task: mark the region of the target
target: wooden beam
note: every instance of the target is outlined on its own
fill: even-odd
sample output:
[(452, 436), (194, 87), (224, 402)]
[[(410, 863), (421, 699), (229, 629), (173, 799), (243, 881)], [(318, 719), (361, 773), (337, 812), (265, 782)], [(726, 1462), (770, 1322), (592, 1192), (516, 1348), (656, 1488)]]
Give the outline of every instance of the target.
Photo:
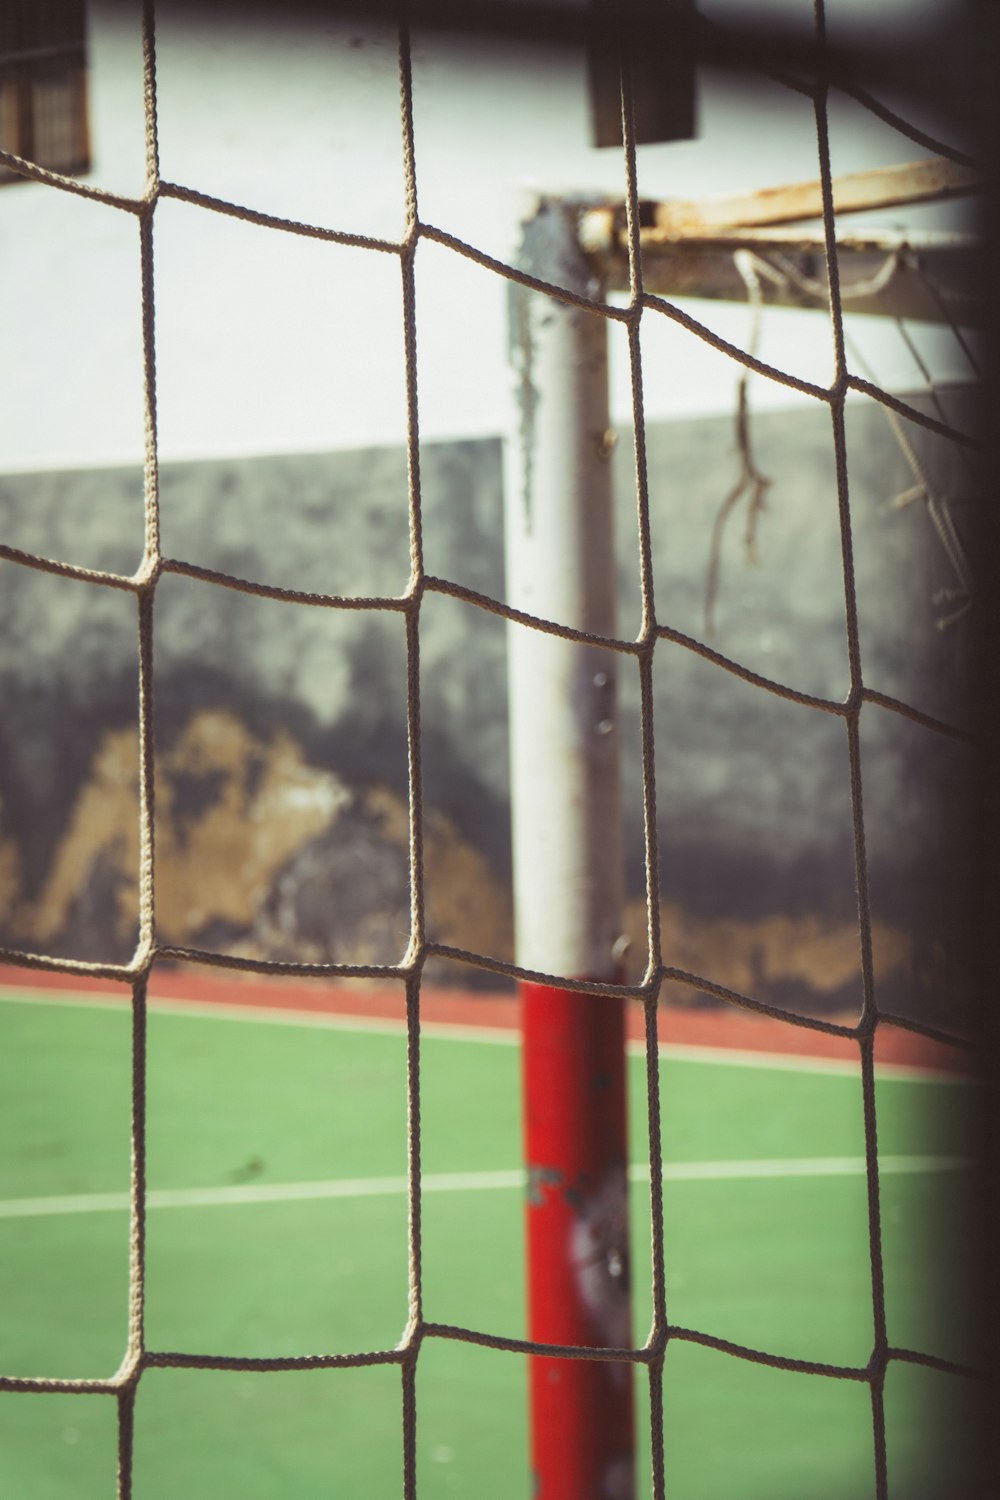
[[(823, 217), (821, 183), (816, 181), (760, 189), (752, 192), (696, 201), (666, 200), (652, 206), (654, 224), (671, 236), (701, 235), (718, 230), (780, 225)], [(840, 176), (833, 180), (834, 209), (839, 214), (867, 211), (946, 199), (973, 193), (984, 186), (980, 173), (941, 158), (930, 158), (920, 161)]]
[[(979, 290), (983, 280), (985, 250), (974, 236), (951, 234), (906, 235), (888, 230), (839, 237), (838, 250), (844, 311), (973, 327), (983, 323), (984, 310)], [(826, 308), (826, 252), (822, 234), (805, 230), (759, 229), (674, 238), (655, 227), (640, 231), (644, 290), (669, 299), (690, 298), (744, 302), (748, 292), (733, 253), (743, 248), (760, 259), (764, 300), (769, 305), (819, 309)], [(581, 240), (597, 273), (609, 289), (626, 290), (629, 284), (627, 250), (621, 235), (597, 237), (608, 226), (605, 211), (596, 211), (581, 220)]]

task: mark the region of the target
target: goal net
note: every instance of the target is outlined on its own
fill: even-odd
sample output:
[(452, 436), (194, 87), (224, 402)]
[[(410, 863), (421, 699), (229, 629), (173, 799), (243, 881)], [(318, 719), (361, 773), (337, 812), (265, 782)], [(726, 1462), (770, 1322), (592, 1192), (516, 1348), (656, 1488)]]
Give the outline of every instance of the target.
[[(870, 1491), (880, 1499), (910, 1493), (893, 1482), (884, 1388), (900, 1369), (925, 1369), (956, 1385), (975, 1377), (966, 1359), (901, 1342), (894, 1332), (887, 1284), (877, 1071), (901, 1033), (960, 1056), (971, 1048), (970, 1003), (895, 1003), (910, 977), (871, 889), (871, 803), (888, 798), (884, 723), (898, 720), (925, 745), (970, 748), (975, 736), (955, 694), (909, 702), (902, 669), (885, 684), (865, 650), (871, 580), (860, 590), (852, 422), (885, 421), (895, 468), (878, 524), (922, 513), (937, 548), (937, 594), (919, 598), (944, 653), (969, 626), (977, 595), (974, 542), (982, 447), (970, 393), (978, 381), (980, 247), (972, 235), (921, 226), (921, 213), (979, 189), (983, 165), (876, 96), (887, 55), (873, 55), (874, 83), (858, 82), (858, 52), (827, 31), (824, 0), (817, 0), (812, 33), (695, 27), (687, 38), (699, 58), (740, 78), (745, 67), (810, 114), (816, 175), (806, 183), (695, 201), (646, 197), (631, 80), (641, 52), (623, 57), (621, 191), (543, 192), (526, 213), (518, 255), (470, 242), (423, 211), (410, 30), (389, 5), (372, 16), (397, 23), (402, 177), (398, 233), (381, 237), (342, 225), (332, 184), (330, 222), (304, 222), (267, 203), (240, 203), (161, 173), (154, 2), (144, 0), (141, 25), (143, 189), (121, 193), (10, 148), (0, 151), (3, 179), (78, 198), (132, 231), (142, 355), (143, 549), (137, 568), (93, 566), (0, 536), (2, 568), (129, 599), (135, 628), (138, 815), (134, 839), (135, 950), (118, 962), (46, 950), (44, 922), (0, 950), (5, 966), (117, 988), (131, 998), (131, 1154), (128, 1337), (119, 1368), (106, 1378), (44, 1377), (0, 1369), (0, 1402), (88, 1396), (117, 1408), (118, 1496), (143, 1495), (135, 1474), (137, 1404), (152, 1371), (299, 1372), (380, 1367), (399, 1373), (403, 1495), (436, 1493), (419, 1464), (421, 1372), (439, 1347), (457, 1344), (532, 1361), (532, 1464), (541, 1495), (559, 1500), (669, 1494), (672, 1415), (664, 1376), (682, 1347), (812, 1381), (819, 1392), (862, 1391), (870, 1406)], [(393, 1346), (258, 1356), (154, 1347), (146, 1333), (150, 983), (174, 964), (273, 978), (376, 982), (401, 996), (406, 1038), (407, 1323)], [(408, 930), (394, 959), (342, 961), (179, 940), (169, 919), (155, 803), (167, 785), (155, 725), (158, 602), (176, 579), (296, 610), (394, 620), (404, 641), (399, 714), (406, 724), (405, 802), (390, 809), (405, 855)], [(407, 498), (405, 586), (366, 593), (267, 582), (178, 554), (164, 542), (157, 384), (161, 346), (172, 337), (158, 302), (156, 240), (172, 204), (268, 238), (350, 251), (398, 275)], [(662, 1128), (664, 999), (744, 1013), (833, 1052), (855, 1080), (872, 1340), (863, 1360), (841, 1363), (745, 1342), (672, 1317), (665, 1184), (679, 1168)], [(751, 942), (736, 922), (706, 919), (700, 948), (676, 898), (669, 826), (712, 878), (710, 821), (686, 823), (671, 776), (711, 730), (710, 711), (686, 739), (671, 722), (723, 679), (807, 718), (805, 762), (828, 730), (843, 754), (837, 811), (857, 909), (809, 970), (821, 990), (840, 963), (858, 1012), (795, 1004), (795, 962), (761, 990), (755, 979), (790, 942), (785, 928)], [(440, 1318), (425, 1281), (422, 1134), (427, 971), (520, 985), (524, 1010), (530, 1316), (526, 1338)], [(510, 683), (515, 952), (482, 950), (440, 934), (429, 917), (428, 863), (454, 854), (427, 804), (427, 616), (444, 600), (503, 624)], [(513, 413), (506, 457), (506, 585), (490, 591), (436, 571), (426, 549), (422, 401), (424, 319), (453, 311), (421, 304), (420, 257), (435, 253), (508, 296)], [(743, 551), (767, 557), (767, 502), (782, 452), (766, 435), (779, 416), (760, 393), (777, 390), (799, 403), (781, 423), (824, 422), (823, 525), (836, 540), (846, 671), (797, 672), (796, 625), (779, 649), (750, 607), (751, 645), (725, 630)], [(684, 557), (685, 593), (671, 587), (662, 513), (684, 526), (668, 467), (650, 463), (657, 382), (682, 386), (707, 349), (728, 363), (735, 471), (699, 510), (699, 562)], [(907, 167), (838, 174), (831, 154), (830, 97), (835, 96), (900, 139), (899, 156), (927, 154)], [(572, 9), (486, 6), (477, 25), (562, 46)], [(630, 1168), (626, 1126), (626, 1035), (642, 1042), (647, 1136)], [(629, 1185), (648, 1193), (649, 1260), (629, 1249)], [(433, 38), (465, 24), (458, 7), (411, 7)], [(649, 1327), (634, 1327), (630, 1259), (648, 1267)], [(616, 570), (623, 472), (632, 498), (627, 584)], [(825, 799), (807, 764), (797, 768), (796, 808)], [(797, 346), (796, 315), (822, 334), (822, 356)], [(615, 33), (601, 8), (590, 30), (607, 46)], [(881, 373), (904, 350), (909, 384)], [(652, 18), (647, 41), (662, 46), (671, 32)], [(732, 779), (741, 777), (745, 745), (732, 745)], [(299, 808), (318, 792), (300, 776)], [(826, 1174), (854, 1170), (830, 1154)], [(948, 376), (934, 368), (947, 342)], [(276, 897), (268, 933), (282, 928)], [(738, 1245), (726, 1279), (740, 1278)]]

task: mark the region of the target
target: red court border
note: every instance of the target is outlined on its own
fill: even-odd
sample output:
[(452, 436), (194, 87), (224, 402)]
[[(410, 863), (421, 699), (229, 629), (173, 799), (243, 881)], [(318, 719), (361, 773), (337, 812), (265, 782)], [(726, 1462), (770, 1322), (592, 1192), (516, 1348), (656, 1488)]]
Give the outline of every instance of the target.
[[(221, 973), (190, 966), (156, 966), (150, 982), (150, 998), (238, 1006), (293, 1013), (339, 1015), (367, 1019), (403, 1020), (405, 1004), (404, 985), (333, 982), (327, 979)], [(855, 1042), (741, 1010), (734, 1006), (661, 1006), (658, 1027), (660, 1043), (855, 1063), (859, 1053)], [(520, 1002), (514, 994), (463, 991), (423, 984), (421, 992), (421, 1016), (429, 1023), (518, 1031)], [(893, 1026), (881, 1025), (876, 1036), (876, 1062), (941, 1073), (973, 1074), (975, 1070), (974, 1053), (937, 1042)], [(0, 988), (128, 996), (128, 986), (120, 982), (0, 964)], [(637, 1002), (627, 1006), (626, 1019), (628, 1039), (641, 1042), (644, 1035), (643, 1008)], [(848, 1015), (831, 1018), (851, 1025), (856, 1018)]]

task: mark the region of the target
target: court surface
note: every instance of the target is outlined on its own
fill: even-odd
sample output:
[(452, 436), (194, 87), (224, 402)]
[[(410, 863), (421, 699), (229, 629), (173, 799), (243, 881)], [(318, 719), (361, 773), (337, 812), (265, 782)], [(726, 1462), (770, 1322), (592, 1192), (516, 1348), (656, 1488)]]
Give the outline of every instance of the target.
[[(147, 1346), (161, 1352), (270, 1356), (387, 1349), (401, 1338), (407, 1314), (406, 1103), (402, 1002), (367, 1020), (298, 1006), (293, 983), (278, 1006), (223, 1006), (154, 998), (149, 1016)], [(661, 1050), (668, 1313), (671, 1323), (769, 1352), (841, 1365), (864, 1365), (873, 1342), (860, 1071), (850, 1061), (668, 1045)], [(122, 1360), (126, 1333), (131, 1021), (120, 996), (5, 987), (0, 990), (0, 1374), (107, 1378)], [(397, 1368), (273, 1372), (154, 1369), (143, 1374), (136, 1403), (136, 1498), (394, 1496), (401, 1494), (401, 1398)], [(490, 1012), (471, 1001), (468, 1025), (427, 1023), (421, 1045), (424, 1312), (429, 1321), (524, 1336), (519, 1064), (514, 1031), (471, 1024)], [(667, 1493), (675, 1500), (865, 1500), (874, 1494), (870, 1397), (864, 1383), (772, 1370), (680, 1340), (670, 1343), (665, 1372)], [(970, 1355), (964, 1265), (970, 1084), (957, 1077), (886, 1064), (878, 1074), (879, 1143), (889, 1343), (961, 1361)], [(419, 1495), (528, 1497), (525, 1357), (451, 1341), (426, 1340), (417, 1367)], [(116, 1465), (115, 1402), (106, 1396), (0, 1393), (0, 1497), (24, 1500), (113, 1497)], [(954, 1492), (968, 1384), (962, 1377), (891, 1363), (886, 1383), (891, 1494), (911, 1499)], [(643, 1341), (651, 1319), (645, 1060), (631, 1060), (633, 1271), (636, 1341)], [(649, 1494), (648, 1388), (637, 1372), (640, 1494)]]

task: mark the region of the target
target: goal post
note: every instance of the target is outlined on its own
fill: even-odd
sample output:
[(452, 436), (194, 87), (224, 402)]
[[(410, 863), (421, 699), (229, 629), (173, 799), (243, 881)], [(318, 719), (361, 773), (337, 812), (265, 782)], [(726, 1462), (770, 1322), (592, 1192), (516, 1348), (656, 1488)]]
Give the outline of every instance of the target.
[[(518, 965), (527, 972), (614, 984), (620, 973), (623, 879), (615, 652), (512, 622), (508, 640), (514, 878)], [(628, 1349), (631, 1343), (628, 1230), (624, 999), (612, 994), (591, 994), (532, 981), (521, 986), (527, 1180), (528, 1323), (530, 1339), (548, 1345)], [(606, 320), (596, 313), (515, 284), (510, 289), (510, 332), (516, 394), (516, 422), (507, 451), (505, 533), (509, 604), (529, 616), (607, 638), (616, 633)], [(582, 1358), (535, 1357), (531, 1369), (533, 1491), (549, 1500), (596, 1500), (633, 1495), (633, 1371), (628, 1363)], [(579, 246), (574, 212), (544, 200), (524, 225), (521, 266), (582, 296), (593, 295), (593, 274)]]
[[(591, 307), (514, 282), (509, 289), (510, 361), (516, 401), (505, 461), (505, 542), (508, 604), (530, 620), (507, 627), (515, 926), (517, 966), (531, 977), (521, 984), (526, 1177), (529, 1340), (537, 1344), (591, 1350), (590, 1357), (538, 1354), (530, 1361), (531, 1455), (535, 1493), (549, 1500), (606, 1500), (635, 1494), (627, 1188), (625, 1000), (620, 993), (624, 888), (615, 650), (552, 631), (554, 627), (607, 640), (616, 637), (607, 318)], [(746, 255), (768, 281), (766, 302), (814, 309), (826, 300), (824, 234), (785, 226), (817, 208), (818, 182), (703, 204), (645, 206), (641, 243), (646, 292), (746, 301)], [(969, 294), (982, 246), (972, 236), (856, 233), (837, 238), (844, 310), (975, 325), (983, 312)], [(524, 221), (519, 270), (591, 303), (628, 284), (622, 209), (540, 198)], [(976, 189), (976, 177), (934, 164), (834, 179), (834, 199), (844, 210), (931, 201)], [(596, 994), (559, 985), (558, 979), (608, 982), (608, 991)], [(622, 1359), (594, 1357), (597, 1350), (621, 1350)]]

